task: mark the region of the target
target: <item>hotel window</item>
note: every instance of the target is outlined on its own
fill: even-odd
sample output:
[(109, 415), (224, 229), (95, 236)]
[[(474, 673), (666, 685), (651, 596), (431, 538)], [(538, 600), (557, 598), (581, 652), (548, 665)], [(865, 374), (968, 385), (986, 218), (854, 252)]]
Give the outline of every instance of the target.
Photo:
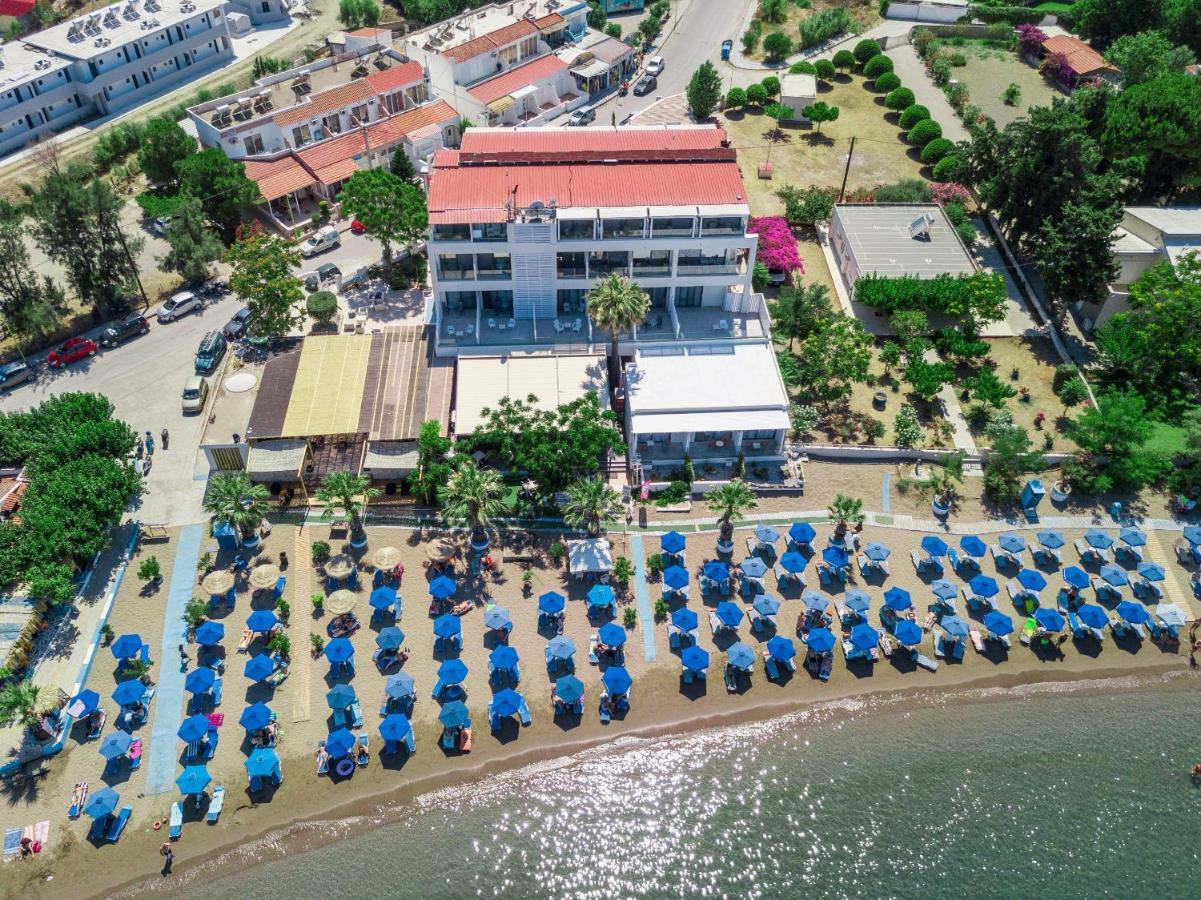
[(366, 104), (364, 104), (353, 108), (350, 112), (351, 116), (360, 123), (366, 123), (369, 121), (368, 108)]
[(340, 117), (337, 113), (323, 118), (322, 122), (323, 126), (329, 134), (340, 134), (342, 130), (341, 126)]
[(311, 131), (309, 126), (306, 124), (293, 128), (292, 133), (294, 145), (297, 147), (303, 146), (311, 141)]
[(257, 155), (264, 153), (264, 145), (261, 135), (257, 133), (253, 133), (244, 137), (243, 142), (247, 155)]
[(560, 219), (559, 224), (560, 240), (591, 240), (594, 236), (594, 219)]
[(691, 287), (677, 287), (676, 289), (674, 305), (677, 309), (695, 307), (700, 307), (702, 302), (703, 288), (699, 286)]
[(475, 292), (469, 291), (454, 291), (446, 293), (446, 304), (448, 309), (453, 312), (458, 313), (475, 310), (477, 302), (477, 296)]

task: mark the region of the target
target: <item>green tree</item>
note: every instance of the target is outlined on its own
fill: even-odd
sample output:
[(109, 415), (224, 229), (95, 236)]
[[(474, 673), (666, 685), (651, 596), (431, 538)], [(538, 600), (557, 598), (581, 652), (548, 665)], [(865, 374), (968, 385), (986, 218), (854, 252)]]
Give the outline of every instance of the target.
[(870, 79), (874, 79), (886, 73), (891, 73), (894, 69), (894, 65), (891, 59), (885, 55), (881, 53), (868, 60), (864, 65), (864, 76)]
[(471, 528), (473, 543), (480, 544), (486, 540), (485, 527), (503, 511), (504, 484), (498, 471), (481, 469), (472, 459), (465, 459), (454, 468), (445, 483), (438, 488), (438, 497), (447, 521), (464, 523)]
[(711, 511), (717, 514), (720, 527), (719, 538), (724, 543), (731, 542), (733, 534), (733, 520), (740, 517), (745, 513), (757, 507), (757, 500), (753, 490), (741, 478), (736, 478), (713, 489), (704, 496)]
[(622, 35), (622, 29), (620, 24), (616, 23), (607, 23), (604, 29), (604, 33), (608, 36), (618, 40), (620, 40)]
[(1079, 0), (1072, 9), (1077, 32), (1090, 40), (1103, 50), (1122, 36), (1135, 34), (1149, 27), (1155, 27), (1161, 20), (1164, 0)]
[(886, 95), (902, 86), (900, 78), (895, 74), (891, 72), (886, 72), (879, 75), (874, 79), (873, 86), (875, 91)]
[(197, 141), (175, 122), (165, 117), (157, 117), (150, 120), (144, 129), (138, 154), (138, 160), (142, 170), (150, 183), (161, 190), (169, 191), (177, 188), (180, 177), (179, 164), (197, 150)]
[(853, 69), (856, 64), (855, 56), (851, 51), (843, 49), (836, 52), (832, 58), (832, 63), (836, 69), (843, 72), (847, 72)]
[(407, 154), (402, 147), (398, 147), (394, 150), (389, 166), (389, 172), (404, 182), (411, 182), (418, 176), (412, 162)]
[(928, 317), (925, 312), (919, 309), (901, 309), (894, 313), (890, 320), (890, 326), (903, 345), (907, 347), (916, 339), (924, 338), (930, 330)]
[(1127, 87), (1143, 83), (1161, 75), (1176, 72), (1183, 72), (1186, 67), (1196, 62), (1195, 53), (1186, 46), (1175, 46), (1161, 31), (1149, 30), (1119, 37), (1105, 53), (1105, 59), (1121, 71), (1123, 84)]
[(726, 96), (725, 105), (726, 109), (741, 109), (747, 104), (747, 95), (745, 90), (741, 88), (735, 87), (730, 89)]
[(246, 177), (244, 162), (227, 158), (222, 150), (213, 148), (190, 155), (178, 163), (181, 191), (200, 199), (206, 216), (215, 227), (225, 234), (232, 234), (240, 221), (242, 207), (254, 204), (260, 200), (260, 192), (257, 184)]
[(313, 497), (326, 508), (323, 514), (325, 518), (332, 518), (335, 509), (341, 509), (349, 519), (352, 539), (359, 539), (365, 535), (362, 519), (362, 515), (367, 508), (371, 500), (379, 496), (380, 491), (372, 485), (369, 477), (344, 470), (331, 473), (325, 476)]
[(894, 420), (894, 439), (899, 447), (914, 447), (921, 443), (924, 437), (924, 430), (920, 423), (916, 409), (911, 404), (903, 404), (897, 413)]
[(390, 267), (392, 262), (392, 245), (410, 246), (422, 238), (428, 229), (428, 212), (424, 195), (414, 184), (403, 182), (389, 171), (377, 170), (358, 170), (345, 184), (340, 195), (345, 213), (362, 223), (369, 237), (381, 243), (384, 263)]
[(955, 150), (955, 144), (947, 138), (936, 138), (925, 145), (922, 149), (920, 156), (920, 160), (923, 164), (933, 166)]
[(861, 65), (863, 65), (873, 58), (881, 54), (881, 49), (879, 44), (875, 40), (869, 39), (865, 39), (858, 42), (853, 50), (854, 59)]
[(1148, 451), (1144, 447), (1154, 428), (1143, 398), (1133, 391), (1115, 392), (1103, 393), (1098, 398), (1098, 407), (1088, 407), (1068, 428), (1068, 434), (1081, 450), (1070, 468), (1065, 468), (1071, 479), (1087, 489), (1103, 492), (1115, 487), (1137, 489), (1156, 482), (1171, 469), (1171, 460), (1163, 455)]
[(907, 136), (908, 141), (913, 145), (922, 148), (931, 141), (941, 138), (942, 134), (941, 126), (931, 119), (920, 121), (910, 129)]
[(1035, 245), (1035, 257), (1053, 307), (1061, 321), (1066, 317), (1068, 304), (1079, 302), (1099, 302), (1107, 296), (1109, 284), (1118, 277), (1119, 267), (1113, 256), (1113, 233), (1123, 217), (1122, 207), (1116, 203), (1100, 208), (1068, 202), (1055, 221), (1048, 220), (1040, 227)]
[(971, 392), (973, 399), (998, 409), (1004, 408), (1006, 400), (1015, 396), (1017, 392), (1015, 388), (999, 379), (991, 367), (985, 366), (974, 376), (964, 383)]
[(836, 68), (833, 62), (825, 59), (820, 59), (815, 62), (815, 73), (817, 78), (822, 81), (829, 82), (835, 77), (836, 72)]
[(913, 389), (914, 393), (928, 402), (932, 400), (944, 386), (954, 380), (954, 367), (944, 361), (928, 362), (920, 356), (914, 356), (908, 362), (905, 369), (905, 377)]
[(990, 447), (986, 460), (984, 476), (985, 493), (997, 503), (1012, 503), (1017, 501), (1020, 491), (1019, 480), (1023, 475), (1039, 471), (1044, 467), (1045, 461), (1041, 455), (1032, 451), (1032, 445), (1028, 432), (1023, 428), (1010, 424), (996, 424), (989, 427), (987, 431)]
[(268, 234), (259, 225), (241, 231), (226, 256), (226, 260), (232, 267), (230, 286), (233, 292), (245, 300), (251, 311), (249, 326), (256, 335), (276, 337), (286, 335), (304, 321), (299, 307), (304, 298), (302, 283), (292, 270), (299, 265), (300, 257), (294, 245), (279, 236)]
[(0, 317), (7, 331), (20, 340), (29, 339), (37, 340), (55, 331), (61, 323), (69, 308), (63, 291), (49, 276), (36, 274), (31, 264), (26, 241), (27, 229), (24, 208), (0, 199)]
[(822, 327), (834, 314), (830, 301), (828, 286), (816, 283), (805, 286), (790, 286), (782, 288), (778, 298), (770, 307), (774, 329), (781, 335), (789, 338), (789, 349), (793, 348), (795, 340), (804, 340), (811, 334)]
[(200, 199), (187, 195), (171, 216), (171, 228), (165, 233), (164, 238), (169, 247), (168, 253), (158, 258), (158, 263), (163, 269), (177, 273), (186, 280), (199, 281), (207, 277), (210, 262), (220, 257), (224, 251), (223, 243), (209, 228)]
[(863, 381), (869, 376), (872, 357), (872, 340), (858, 320), (842, 315), (835, 315), (820, 324), (803, 342), (798, 361), (798, 374), (805, 393), (814, 399), (828, 415), (833, 403), (840, 401), (849, 395), (854, 383)]
[(708, 118), (717, 106), (721, 96), (721, 78), (713, 64), (706, 60), (695, 70), (687, 86), (686, 93), (690, 111), (697, 121), (702, 121)]
[(812, 122), (816, 124), (818, 132), (820, 132), (822, 123), (836, 121), (839, 117), (840, 112), (839, 107), (830, 105), (823, 101), (816, 101), (816, 102), (803, 108), (803, 114)]
[(841, 538), (846, 532), (849, 524), (861, 525), (865, 520), (863, 499), (854, 498), (842, 493), (837, 493), (827, 510), (829, 517), (837, 522), (835, 533), (836, 537)]
[(929, 110), (924, 106), (917, 104), (913, 104), (903, 109), (898, 123), (901, 128), (907, 131), (920, 122), (930, 118)]
[(339, 0), (338, 19), (348, 30), (355, 30), (365, 26), (374, 27), (378, 25), (380, 17), (380, 6), (373, 0)]
[(785, 22), (787, 15), (787, 0), (760, 0), (758, 7), (758, 17), (764, 21), (773, 24), (779, 24)]
[(766, 90), (762, 84), (756, 83), (749, 86), (746, 90), (746, 97), (749, 104), (760, 107), (764, 106), (768, 101), (769, 98)]
[(885, 100), (885, 106), (891, 110), (899, 112), (906, 110), (914, 105), (915, 95), (911, 89), (903, 87), (898, 87), (886, 95)]
[(834, 193), (829, 189), (813, 185), (803, 190), (791, 185), (786, 185), (776, 191), (776, 196), (784, 203), (785, 217), (789, 224), (794, 227), (803, 226), (812, 227), (818, 223), (829, 221), (832, 215), (834, 202)]
[(1174, 73), (1159, 76), (1121, 91), (1108, 105), (1103, 141), (1114, 159), (1124, 159), (1142, 171), (1142, 197), (1149, 199), (1165, 196), (1179, 188), (1195, 185), (1201, 177), (1201, 79), (1182, 73)]
[(244, 541), (253, 539), (262, 520), (269, 508), (270, 494), (265, 486), (253, 483), (245, 473), (240, 472), (229, 474), (217, 474), (210, 479), (203, 507), (214, 523), (227, 523), (238, 530)]
[(614, 274), (601, 279), (587, 294), (587, 312), (595, 324), (610, 331), (609, 384), (620, 384), (618, 343), (621, 332), (630, 330), (644, 319), (650, 307), (650, 297), (636, 282), (622, 276)]
[(321, 325), (328, 326), (333, 320), (337, 314), (338, 309), (336, 295), (328, 291), (318, 291), (308, 296), (306, 300), (306, 313), (315, 321)]
[(782, 84), (779, 78), (773, 75), (770, 75), (763, 78), (760, 83), (766, 92), (768, 97), (774, 99), (780, 95), (782, 88)]
[(778, 123), (784, 120), (789, 120), (794, 116), (793, 109), (781, 103), (770, 103), (764, 110), (764, 114)]
[(596, 2), (590, 2), (587, 17), (587, 24), (589, 28), (599, 31), (603, 31), (607, 23), (607, 15), (603, 8)]
[(789, 36), (779, 31), (775, 31), (768, 34), (763, 40), (763, 47), (766, 62), (770, 63), (779, 62), (785, 59), (793, 50), (793, 41)]
[(601, 478), (596, 476), (580, 479), (567, 487), (568, 500), (561, 506), (564, 520), (571, 528), (585, 526), (590, 537), (600, 535), (602, 522), (615, 518), (621, 510), (620, 495)]
[(413, 493), (427, 503), (431, 503), (436, 499), (439, 486), (447, 482), (451, 473), (461, 459), (453, 454), (454, 443), (450, 438), (443, 436), (441, 423), (437, 420), (429, 420), (422, 423), (418, 439), (418, 465), (408, 477), (408, 484)]
[(1162, 28), (1173, 43), (1188, 46), (1196, 53), (1201, 54), (1201, 0), (1164, 0)]
[(7, 724), (14, 722), (29, 730), (37, 740), (45, 740), (51, 736), (51, 732), (46, 723), (43, 707), (44, 701), (40, 687), (30, 681), (13, 681), (6, 685), (0, 693), (0, 720)]

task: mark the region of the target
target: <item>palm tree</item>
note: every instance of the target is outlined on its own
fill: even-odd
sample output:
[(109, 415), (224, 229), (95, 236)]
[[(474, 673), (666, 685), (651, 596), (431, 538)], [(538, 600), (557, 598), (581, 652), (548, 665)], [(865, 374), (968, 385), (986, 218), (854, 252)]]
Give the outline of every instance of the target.
[(218, 474), (211, 479), (204, 503), (204, 510), (209, 513), (213, 521), (223, 521), (240, 530), (243, 541), (253, 541), (259, 526), (267, 510), (270, 497), (268, 490), (261, 485), (252, 483), (245, 473)]
[(0, 718), (7, 722), (16, 721), (22, 726), (29, 729), (39, 740), (50, 736), (45, 726), (43, 713), (41, 709), (41, 687), (28, 681), (10, 683), (0, 694)]
[(859, 526), (865, 519), (863, 508), (863, 500), (838, 493), (828, 508), (828, 513), (830, 517), (838, 522), (835, 532), (835, 536), (841, 539), (845, 536), (849, 522)]
[(719, 512), (720, 533), (719, 538), (722, 543), (732, 542), (733, 530), (733, 519), (741, 516), (744, 512), (757, 507), (757, 501), (751, 488), (742, 479), (736, 478), (708, 492), (705, 496), (711, 510)]
[(486, 542), (485, 526), (502, 511), (504, 486), (498, 471), (481, 469), (473, 459), (463, 460), (452, 472), (445, 483), (439, 488), (438, 496), (447, 520), (464, 522), (472, 528), (472, 543), (478, 545)]
[(567, 488), (568, 500), (562, 507), (564, 522), (573, 527), (586, 525), (589, 536), (599, 535), (602, 521), (613, 518), (620, 509), (620, 495), (598, 476), (578, 480)]
[(352, 540), (362, 536), (363, 530), (361, 515), (370, 501), (379, 495), (379, 489), (372, 486), (369, 478), (362, 475), (355, 475), (346, 470), (327, 474), (314, 496), (316, 500), (325, 505), (324, 517), (331, 518), (335, 508), (342, 508), (349, 518)]
[(614, 274), (602, 279), (587, 295), (587, 305), (589, 316), (600, 326), (610, 330), (611, 346), (609, 357), (609, 376), (611, 385), (616, 386), (620, 383), (618, 340), (621, 331), (631, 329), (645, 318), (650, 307), (650, 297), (636, 283), (627, 278)]

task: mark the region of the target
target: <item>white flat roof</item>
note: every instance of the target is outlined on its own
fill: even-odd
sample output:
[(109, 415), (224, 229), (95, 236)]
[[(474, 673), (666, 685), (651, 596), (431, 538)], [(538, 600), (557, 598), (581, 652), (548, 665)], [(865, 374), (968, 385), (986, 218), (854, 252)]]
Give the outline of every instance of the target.
[(1167, 235), (1177, 234), (1192, 235), (1201, 235), (1201, 206), (1158, 207), (1154, 206), (1125, 207), (1126, 213), (1139, 219)]
[[(122, 1), (63, 22), (24, 38), (24, 42), (52, 50), (72, 58), (86, 59), (99, 55), (210, 11), (223, 8), (228, 0), (189, 0), (185, 3), (175, 0), (122, 0)], [(93, 30), (85, 31), (88, 22), (93, 22)], [(106, 39), (106, 43), (97, 46), (98, 39)], [(149, 22), (156, 23), (151, 27), (143, 27)], [(111, 10), (116, 18), (108, 17)]]
[(809, 97), (816, 96), (816, 80), (814, 75), (804, 73), (786, 74), (781, 80), (781, 97)]
[[(927, 278), (943, 274), (974, 274), (978, 269), (956, 234), (941, 207), (936, 204), (837, 204), (833, 215), (842, 223), (849, 247), (862, 275), (873, 273), (888, 277), (908, 275)], [(923, 216), (932, 217), (927, 236), (911, 237), (910, 226)]]
[(503, 397), (526, 400), (530, 394), (538, 397), (537, 409), (550, 410), (579, 398), (590, 392), (596, 393), (603, 409), (608, 407), (608, 385), (605, 359), (603, 355), (582, 353), (554, 355), (531, 352), (514, 352), (499, 356), (460, 356), (457, 361), (456, 386), (455, 431), (458, 435), (472, 433), (482, 422), (484, 408), (495, 409)]

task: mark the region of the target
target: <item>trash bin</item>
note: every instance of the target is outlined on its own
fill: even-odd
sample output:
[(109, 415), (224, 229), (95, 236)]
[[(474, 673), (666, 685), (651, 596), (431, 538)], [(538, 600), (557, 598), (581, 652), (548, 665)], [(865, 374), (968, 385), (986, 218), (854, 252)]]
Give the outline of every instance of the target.
[(1024, 509), (1028, 511), (1032, 511), (1036, 509), (1045, 496), (1045, 492), (1041, 480), (1037, 479), (1032, 479), (1027, 482), (1022, 491), (1021, 496), (1021, 504)]

